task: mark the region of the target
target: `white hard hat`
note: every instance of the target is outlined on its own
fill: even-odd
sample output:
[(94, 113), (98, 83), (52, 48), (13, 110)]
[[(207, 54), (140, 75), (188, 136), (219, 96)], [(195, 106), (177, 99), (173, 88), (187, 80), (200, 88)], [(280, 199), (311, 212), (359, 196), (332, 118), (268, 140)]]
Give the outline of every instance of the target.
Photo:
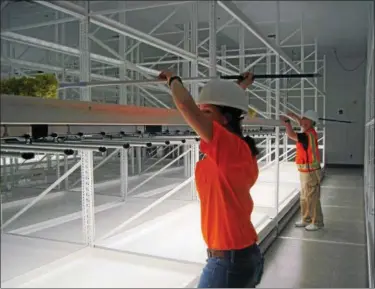
[(315, 122), (316, 123), (318, 122), (319, 118), (317, 112), (313, 110), (309, 110), (305, 112), (302, 117), (305, 118), (309, 119)]
[(211, 80), (203, 87), (199, 95), (196, 100), (196, 104), (210, 104), (230, 107), (235, 108), (242, 110), (247, 115), (249, 101), (245, 91), (237, 84), (233, 82), (221, 80)]

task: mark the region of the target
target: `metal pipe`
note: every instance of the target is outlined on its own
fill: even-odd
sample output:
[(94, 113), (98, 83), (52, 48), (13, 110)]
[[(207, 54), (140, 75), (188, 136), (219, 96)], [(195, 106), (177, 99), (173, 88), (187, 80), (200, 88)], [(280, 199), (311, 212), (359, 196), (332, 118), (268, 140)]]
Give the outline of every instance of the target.
[(47, 188), (39, 195), (12, 217), (5, 222), (2, 227), (4, 230), (7, 226), (18, 218), (34, 205), (38, 202), (53, 189), (63, 180), (73, 172), (79, 167), (81, 166), (81, 162), (78, 162), (58, 179), (52, 184)]

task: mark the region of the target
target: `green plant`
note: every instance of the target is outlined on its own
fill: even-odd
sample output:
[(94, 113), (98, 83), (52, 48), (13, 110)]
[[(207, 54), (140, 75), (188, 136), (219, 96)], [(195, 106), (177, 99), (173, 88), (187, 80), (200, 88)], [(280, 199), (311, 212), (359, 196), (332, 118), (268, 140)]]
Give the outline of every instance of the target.
[(36, 97), (45, 98), (57, 98), (57, 92), (58, 82), (54, 74), (41, 74), (34, 77), (25, 77), (27, 76), (19, 77), (12, 77), (8, 79), (2, 79), (0, 83), (0, 94), (6, 94)]

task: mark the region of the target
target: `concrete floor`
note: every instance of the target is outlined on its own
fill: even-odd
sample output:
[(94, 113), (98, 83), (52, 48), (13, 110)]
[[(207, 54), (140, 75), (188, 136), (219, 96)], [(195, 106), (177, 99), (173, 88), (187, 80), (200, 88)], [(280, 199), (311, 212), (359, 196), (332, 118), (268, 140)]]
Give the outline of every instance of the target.
[(325, 228), (316, 232), (308, 232), (303, 229), (293, 227), (295, 222), (300, 218), (299, 212), (289, 225), (283, 230), (278, 238), (265, 254), (266, 263), (263, 278), (259, 288), (339, 288), (364, 288), (368, 287), (365, 235), (364, 214), (363, 185), (362, 169), (327, 169), (326, 177), (322, 185), (322, 204), (325, 221)]

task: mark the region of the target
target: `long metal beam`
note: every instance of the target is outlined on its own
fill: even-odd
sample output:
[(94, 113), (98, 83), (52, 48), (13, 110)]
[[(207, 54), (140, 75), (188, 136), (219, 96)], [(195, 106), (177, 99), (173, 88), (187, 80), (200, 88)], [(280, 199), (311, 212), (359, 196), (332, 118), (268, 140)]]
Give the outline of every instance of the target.
[[(115, 85), (129, 85), (160, 84), (164, 84), (165, 80), (156, 79), (150, 80), (137, 80), (123, 81), (123, 80), (103, 82), (90, 82), (68, 83), (60, 83), (60, 89), (64, 88), (85, 87), (95, 87)], [(288, 78), (286, 79), (295, 78), (302, 78), (302, 76), (308, 76), (308, 74), (296, 74), (292, 75), (282, 74), (272, 74), (268, 75), (267, 74), (263, 75), (254, 75), (254, 79), (271, 79)], [(186, 78), (183, 79), (184, 83), (194, 83), (207, 82), (213, 79), (217, 78), (213, 76), (213, 77), (204, 78), (200, 77)], [(225, 76), (220, 77), (224, 79), (239, 79), (242, 77), (238, 76), (230, 76), (227, 78)], [(310, 77), (314, 77), (314, 74), (310, 74), (309, 73)]]
[[(269, 40), (269, 38), (264, 35), (256, 26), (237, 6), (233, 1), (226, 0), (224, 1), (217, 1), (220, 6), (225, 10), (240, 23), (249, 31), (268, 47), (270, 49), (275, 53), (280, 56), (282, 60), (286, 63), (294, 70), (298, 73), (303, 73), (294, 63), (284, 51), (279, 47)], [(320, 94), (324, 95), (323, 94), (314, 83), (308, 79), (306, 80), (309, 84), (318, 90)]]
[[(174, 109), (170, 109), (130, 106), (125, 105), (109, 104), (68, 100), (42, 99), (38, 98), (8, 95), (1, 95), (1, 121), (2, 125), (29, 125), (34, 124), (65, 125), (86, 125), (90, 126), (94, 125), (113, 126), (136, 125), (187, 125), (179, 112)], [(268, 126), (282, 126), (280, 122), (275, 120), (258, 118), (246, 118), (243, 125)]]

